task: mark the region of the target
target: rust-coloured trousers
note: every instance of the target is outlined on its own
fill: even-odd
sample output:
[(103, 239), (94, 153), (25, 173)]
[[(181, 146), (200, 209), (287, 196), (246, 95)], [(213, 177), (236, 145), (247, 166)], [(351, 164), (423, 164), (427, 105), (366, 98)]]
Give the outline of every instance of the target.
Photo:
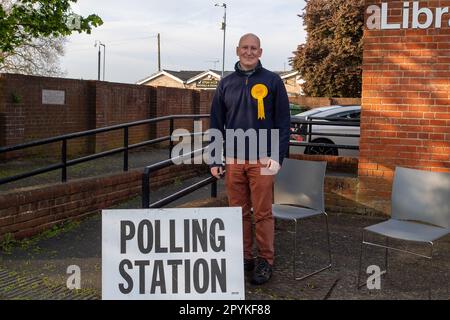
[(269, 264), (273, 265), (274, 255), (274, 220), (272, 212), (274, 175), (261, 175), (260, 169), (265, 166), (258, 161), (258, 164), (250, 164), (247, 160), (245, 164), (229, 163), (226, 164), (226, 187), (229, 204), (230, 207), (242, 207), (243, 221), (243, 236), (244, 258), (249, 259), (253, 258), (252, 250), (253, 244), (253, 238), (251, 208), (253, 207), (253, 217), (255, 225), (255, 235), (258, 252), (258, 256), (267, 260)]

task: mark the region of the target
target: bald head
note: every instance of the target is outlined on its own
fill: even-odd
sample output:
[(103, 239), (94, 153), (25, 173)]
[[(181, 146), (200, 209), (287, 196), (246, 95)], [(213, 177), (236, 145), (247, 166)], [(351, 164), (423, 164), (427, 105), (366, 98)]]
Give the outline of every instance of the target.
[(241, 37), (239, 41), (239, 45), (237, 46), (241, 47), (242, 42), (247, 39), (251, 39), (256, 40), (259, 48), (261, 44), (259, 37), (252, 33), (248, 33), (241, 36)]
[(262, 50), (260, 46), (260, 39), (256, 35), (251, 33), (248, 33), (243, 35), (240, 39), (238, 47), (236, 49), (236, 53), (239, 58), (240, 67), (244, 70), (249, 70), (253, 69), (258, 65), (259, 59), (262, 54)]

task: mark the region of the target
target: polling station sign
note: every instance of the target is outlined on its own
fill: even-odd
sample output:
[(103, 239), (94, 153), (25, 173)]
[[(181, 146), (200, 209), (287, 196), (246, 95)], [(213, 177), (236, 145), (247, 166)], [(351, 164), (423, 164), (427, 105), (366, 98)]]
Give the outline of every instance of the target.
[(102, 210), (102, 299), (160, 300), (241, 299), (245, 298), (243, 263), (242, 224), (241, 208), (175, 208), (171, 209), (136, 209)]

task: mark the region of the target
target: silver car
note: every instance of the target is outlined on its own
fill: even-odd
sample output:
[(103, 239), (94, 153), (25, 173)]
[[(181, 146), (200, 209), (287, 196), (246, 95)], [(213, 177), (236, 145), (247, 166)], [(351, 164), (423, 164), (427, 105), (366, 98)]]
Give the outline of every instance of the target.
[[(308, 138), (306, 134), (308, 129), (308, 125), (297, 122), (306, 120), (323, 121), (329, 122), (334, 121), (348, 122), (352, 126), (328, 125), (323, 125), (315, 124), (311, 125), (311, 134), (310, 143), (320, 143), (342, 145), (359, 146), (359, 139), (360, 129), (359, 122), (361, 110), (361, 106), (343, 106), (336, 105), (332, 106), (315, 108), (298, 114), (291, 117), (291, 141), (306, 142)], [(310, 154), (333, 155), (357, 157), (359, 154), (359, 150), (352, 149), (336, 148), (321, 146), (290, 146), (290, 152), (296, 154)], [(342, 136), (333, 136), (333, 134), (344, 135)], [(345, 120), (343, 119), (354, 119), (352, 120)], [(315, 132), (320, 135), (314, 135)]]

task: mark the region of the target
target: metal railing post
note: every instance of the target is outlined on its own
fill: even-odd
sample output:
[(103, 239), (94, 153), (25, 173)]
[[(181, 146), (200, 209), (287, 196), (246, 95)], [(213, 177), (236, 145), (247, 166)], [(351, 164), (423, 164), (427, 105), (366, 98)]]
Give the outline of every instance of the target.
[(128, 147), (129, 143), (128, 138), (129, 140), (129, 132), (128, 127), (124, 127), (124, 152), (123, 157), (124, 155), (123, 162), (123, 171), (128, 171), (129, 163), (128, 165), (129, 155), (129, 151)]
[(310, 143), (311, 141), (311, 139), (312, 125), (310, 122), (308, 125), (308, 129), (307, 134), (308, 132), (307, 137), (307, 142)]
[(211, 198), (217, 198), (217, 181), (216, 179), (213, 183), (212, 181), (211, 188)]
[(170, 118), (169, 134), (170, 138), (169, 143), (169, 160), (172, 156), (172, 152), (173, 146), (172, 135), (174, 128), (174, 119), (172, 118)]
[[(191, 142), (191, 146), (192, 150), (195, 150), (196, 145), (196, 141), (197, 137), (195, 134), (198, 133), (194, 130), (196, 129), (195, 126), (195, 122), (200, 120), (200, 118), (198, 117), (193, 117), (193, 123), (192, 132), (195, 133), (192, 136)], [(202, 142), (202, 146), (203, 148), (203, 144)]]
[(145, 170), (143, 175), (142, 178), (142, 208), (149, 208), (150, 204), (150, 172), (147, 170)]
[(67, 180), (67, 140), (63, 138), (62, 142), (61, 157), (61, 161), (63, 166), (61, 169), (61, 180), (62, 182), (66, 182)]

